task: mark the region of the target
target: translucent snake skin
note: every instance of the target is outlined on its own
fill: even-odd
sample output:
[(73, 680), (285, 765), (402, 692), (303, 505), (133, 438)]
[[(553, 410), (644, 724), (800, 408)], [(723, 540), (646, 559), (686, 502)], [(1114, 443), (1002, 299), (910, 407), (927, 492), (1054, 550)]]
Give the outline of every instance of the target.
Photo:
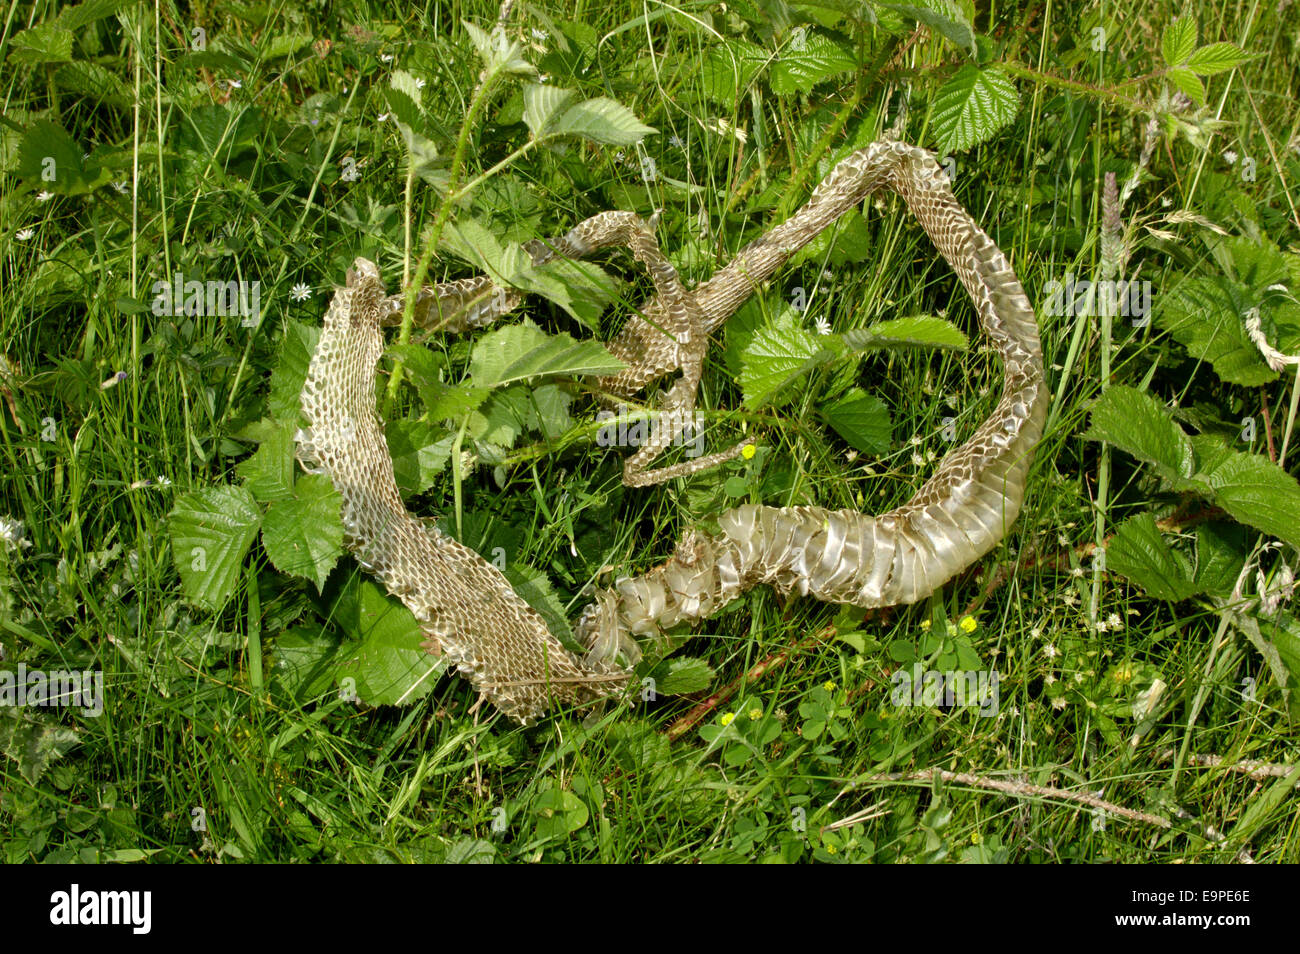
[[(842, 215), (882, 188), (899, 194), (971, 296), (981, 328), (1003, 360), (1004, 384), (998, 405), (967, 442), (950, 452), (912, 500), (880, 516), (810, 507), (742, 506), (719, 515), (717, 535), (689, 530), (666, 563), (598, 592), (575, 626), (586, 656), (570, 654), (490, 562), (409, 514), (399, 494), (375, 401), (376, 365), (383, 350), (382, 325), (397, 323), (404, 299), (387, 295), (375, 265), (360, 258), (330, 305), (301, 397), (309, 428), (300, 435), (298, 455), (304, 466), (328, 473), (341, 497), (346, 544), (358, 561), (421, 620), (431, 649), (442, 653), (495, 707), (518, 721), (534, 720), (554, 705), (577, 704), (623, 691), (632, 674), (620, 661), (640, 658), (635, 637), (659, 638), (665, 629), (707, 618), (756, 584), (863, 608), (920, 601), (997, 545), (1022, 508), (1027, 470), (1044, 426), (1048, 401), (1035, 314), (1005, 256), (955, 199), (943, 171), (929, 152), (900, 142), (883, 139), (838, 162), (801, 210), (741, 250), (730, 264), (693, 290), (685, 290), (645, 223), (630, 212), (606, 212), (586, 220), (561, 237), (524, 246), (535, 262), (586, 256), (603, 247), (626, 246), (648, 270), (657, 290), (608, 347), (628, 368), (600, 384), (615, 395), (631, 395), (679, 369), (682, 373), (659, 402), (659, 410), (688, 417), (693, 408), (710, 334), (788, 259)], [(422, 288), (415, 304), (416, 322), (453, 332), (486, 326), (519, 304), (521, 296), (482, 277)], [(640, 487), (711, 466), (739, 453), (742, 445), (673, 467), (651, 470), (647, 466), (677, 435), (670, 425), (628, 459), (623, 481)]]

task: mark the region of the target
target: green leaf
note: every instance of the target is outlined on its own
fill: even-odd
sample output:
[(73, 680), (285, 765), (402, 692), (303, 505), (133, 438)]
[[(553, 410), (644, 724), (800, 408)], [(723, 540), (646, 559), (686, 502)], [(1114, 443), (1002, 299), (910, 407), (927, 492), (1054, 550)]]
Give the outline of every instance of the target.
[(539, 138), (549, 132), (548, 127), (577, 94), (575, 90), (559, 88), (544, 84), (525, 84), (523, 91), (524, 108), (523, 115), (524, 121), (534, 136)]
[(342, 554), (343, 529), (340, 516), (341, 498), (326, 475), (308, 474), (298, 479), (291, 496), (273, 503), (264, 517), (262, 528), (263, 545), (273, 565), (283, 573), (310, 578), (321, 592), (330, 572)]
[(640, 142), (645, 136), (658, 132), (654, 128), (642, 124), (631, 110), (611, 99), (600, 97), (582, 102), (569, 107), (554, 124), (550, 135), (576, 135), (601, 144), (625, 146)]
[(589, 820), (589, 811), (585, 803), (576, 795), (570, 791), (555, 789), (550, 789), (541, 793), (533, 807), (538, 817), (535, 837), (545, 840), (564, 837), (584, 827)]
[(654, 679), (655, 692), (665, 695), (682, 695), (704, 691), (711, 685), (716, 675), (714, 671), (703, 659), (688, 657), (675, 657), (659, 663), (651, 672), (650, 678)]
[(700, 64), (700, 78), (705, 95), (711, 99), (733, 109), (739, 95), (745, 91), (772, 57), (767, 51), (751, 43), (741, 40), (733, 40), (709, 47)]
[(99, 20), (113, 15), (132, 6), (135, 0), (86, 0), (86, 2), (62, 9), (58, 15), (57, 22), (62, 28), (74, 31), (80, 30)]
[(295, 464), (295, 421), (265, 421), (269, 428), (258, 449), (254, 454), (236, 466), (236, 474), (245, 480), (245, 485), (261, 503), (286, 498), (293, 492)]
[(1214, 521), (1203, 524), (1197, 528), (1197, 563), (1195, 580), (1198, 592), (1204, 592), (1216, 598), (1225, 599), (1230, 598), (1248, 554), (1247, 532), (1244, 527), (1225, 521)]
[(520, 324), (497, 329), (481, 337), (473, 349), (470, 367), (470, 376), (474, 387), (491, 388), (544, 376), (610, 375), (622, 370), (627, 366), (610, 354), (601, 343), (593, 340), (576, 340), (566, 333), (550, 336), (528, 320)]
[(340, 638), (327, 632), (317, 623), (288, 630), (275, 639), (272, 648), (272, 675), (298, 702), (306, 702), (317, 698), (333, 688), (337, 669), (337, 654), (340, 648)]
[(834, 358), (844, 350), (838, 336), (823, 336), (810, 333), (799, 326), (796, 312), (789, 308), (784, 314), (756, 332), (743, 352), (740, 378), (746, 407), (754, 408), (772, 402), (783, 389), (804, 374)]
[(1206, 93), (1201, 79), (1189, 68), (1185, 66), (1177, 66), (1170, 69), (1166, 75), (1171, 83), (1197, 105), (1204, 105), (1206, 101)]
[(33, 786), (42, 778), (51, 763), (60, 759), (81, 740), (76, 731), (41, 714), (28, 715), (24, 710), (7, 705), (0, 707), (0, 750), (17, 765), (19, 772)]
[(1233, 283), (1214, 277), (1198, 277), (1181, 282), (1170, 296), (1153, 312), (1154, 321), (1184, 347), (1191, 357), (1209, 362), (1218, 376), (1227, 383), (1254, 387), (1276, 380), (1277, 373), (1270, 369), (1247, 334), (1241, 315), (1251, 306), (1253, 297)]
[(969, 344), (966, 335), (951, 322), (936, 317), (914, 316), (882, 321), (867, 328), (850, 330), (843, 335), (844, 344), (852, 351), (921, 347), (965, 351)]
[(220, 610), (234, 592), (242, 562), (257, 533), (262, 518), (251, 492), (245, 487), (217, 486), (187, 494), (176, 501), (170, 516), (170, 530), (173, 553), (181, 578), (183, 595), (189, 602), (212, 611)]
[(81, 148), (63, 128), (47, 120), (34, 122), (24, 133), (18, 145), (17, 170), (19, 176), (52, 193), (64, 195), (79, 195), (88, 193), (108, 182), (113, 174), (111, 169), (85, 159)]
[(313, 38), (310, 34), (287, 33), (277, 33), (272, 34), (262, 50), (264, 62), (292, 55), (309, 46), (313, 42)]
[(788, 95), (797, 92), (810, 93), (817, 84), (837, 75), (855, 69), (858, 63), (854, 53), (842, 44), (820, 33), (805, 31), (801, 49), (789, 44), (783, 48), (771, 71), (770, 82), (772, 91), (778, 95)]
[(876, 4), (882, 9), (893, 11), (902, 16), (910, 18), (936, 31), (955, 45), (973, 56), (976, 51), (975, 35), (969, 19), (966, 14), (958, 5), (947, 0), (917, 0), (911, 3), (887, 2)]
[(1212, 488), (1215, 501), (1237, 521), (1253, 527), (1300, 549), (1300, 483), (1286, 471), (1261, 455), (1242, 452), (1232, 452), (1209, 471), (1196, 475)]
[(940, 153), (962, 151), (989, 139), (999, 130), (1014, 120), (1019, 108), (1019, 98), (1015, 86), (1004, 72), (995, 67), (982, 68), (967, 63), (938, 90), (934, 103), (933, 120)]
[(1127, 519), (1119, 526), (1105, 550), (1106, 569), (1119, 573), (1138, 584), (1151, 596), (1172, 602), (1181, 602), (1198, 592), (1186, 559), (1168, 546), (1156, 525), (1154, 516), (1148, 511)]
[(456, 435), (420, 421), (399, 420), (388, 423), (385, 432), (386, 442), (393, 460), (395, 481), (402, 495), (422, 493), (431, 487), (449, 459)]
[(361, 701), (373, 705), (408, 705), (427, 695), (446, 664), (420, 647), (424, 636), (418, 621), (402, 603), (386, 596), (378, 586), (369, 580), (353, 576), (334, 605), (331, 617), (348, 638), (341, 646), (336, 678), (343, 694), (354, 692)]
[(843, 397), (823, 410), (822, 415), (830, 426), (852, 447), (860, 451), (877, 456), (885, 454), (889, 449), (892, 438), (892, 424), (887, 407), (880, 398), (855, 388), (851, 390)]
[(1195, 47), (1196, 39), (1196, 27), (1194, 19), (1190, 16), (1183, 16), (1173, 21), (1165, 30), (1161, 42), (1162, 56), (1168, 66), (1174, 67), (1185, 63)]
[(268, 409), (271, 416), (288, 421), (298, 421), (300, 413), (300, 396), (320, 334), (320, 328), (293, 321), (289, 321), (280, 346), (279, 358), (271, 376)]
[(1250, 57), (1232, 42), (1218, 42), (1201, 47), (1193, 52), (1187, 60), (1186, 65), (1196, 73), (1202, 76), (1214, 75), (1235, 68)]
[(11, 56), (14, 61), (30, 65), (39, 65), (53, 63), (66, 63), (73, 60), (72, 48), (75, 37), (73, 31), (61, 26), (56, 21), (38, 24), (15, 35), (12, 40), (13, 50)]
[(1116, 385), (1107, 389), (1092, 408), (1090, 428), (1082, 435), (1085, 439), (1109, 442), (1140, 460), (1152, 464), (1159, 475), (1180, 489), (1185, 488), (1187, 479), (1193, 477), (1195, 460), (1191, 443), (1184, 432), (1170, 417), (1166, 408), (1150, 395), (1131, 387)]

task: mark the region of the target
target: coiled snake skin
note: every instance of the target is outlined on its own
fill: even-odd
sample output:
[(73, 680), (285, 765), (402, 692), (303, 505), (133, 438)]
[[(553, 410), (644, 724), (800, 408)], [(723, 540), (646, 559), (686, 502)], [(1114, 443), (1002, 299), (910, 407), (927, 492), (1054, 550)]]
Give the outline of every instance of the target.
[[(587, 649), (585, 657), (569, 652), (491, 562), (409, 514), (398, 492), (375, 401), (376, 365), (383, 349), (382, 325), (396, 323), (404, 299), (386, 294), (376, 265), (359, 258), (331, 302), (301, 397), (308, 428), (299, 435), (298, 457), (306, 467), (328, 473), (341, 497), (346, 545), (366, 570), (412, 610), (435, 648), (501, 711), (522, 722), (537, 718), (553, 705), (580, 703), (621, 691), (631, 676), (619, 659), (638, 659), (635, 637), (659, 637), (667, 628), (707, 618), (749, 588), (762, 583), (826, 601), (876, 607), (919, 601), (995, 547), (1020, 512), (1031, 457), (1043, 430), (1048, 402), (1035, 315), (1005, 256), (955, 199), (945, 174), (929, 152), (895, 141), (878, 141), (840, 161), (797, 213), (744, 248), (729, 265), (692, 291), (684, 288), (645, 224), (631, 212), (608, 212), (589, 218), (559, 238), (525, 246), (535, 262), (582, 257), (600, 248), (624, 244), (648, 270), (658, 293), (636, 313), (608, 348), (629, 367), (600, 384), (614, 394), (630, 395), (676, 370), (683, 371), (658, 404), (666, 420), (685, 420), (692, 411), (709, 337), (784, 261), (879, 188), (898, 192), (973, 299), (980, 326), (1002, 358), (1005, 385), (995, 410), (967, 442), (949, 453), (912, 500), (880, 516), (810, 507), (741, 506), (720, 515), (717, 535), (689, 531), (668, 561), (640, 576), (619, 579), (581, 613), (575, 630)], [(455, 332), (486, 325), (518, 304), (521, 296), (482, 277), (422, 288), (415, 306), (417, 323)], [(642, 486), (713, 464), (738, 454), (741, 446), (656, 472), (646, 466), (681, 430), (669, 425), (627, 461), (624, 482)]]

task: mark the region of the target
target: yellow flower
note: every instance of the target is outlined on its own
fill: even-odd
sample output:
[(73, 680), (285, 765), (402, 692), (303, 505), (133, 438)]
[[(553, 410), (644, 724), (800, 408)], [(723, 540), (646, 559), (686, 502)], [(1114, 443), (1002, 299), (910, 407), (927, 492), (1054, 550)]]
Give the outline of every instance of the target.
[(756, 454), (756, 446), (753, 444), (746, 444), (742, 450), (742, 457), (746, 460), (750, 460), (754, 458)]
[(827, 853), (833, 855), (837, 853), (837, 849), (835, 845), (831, 844), (825, 845), (825, 849)]
[(829, 680), (823, 684), (823, 688), (828, 692), (833, 692), (837, 687), (836, 683), (832, 680)]
[(761, 718), (763, 714), (763, 709), (756, 707), (749, 710), (748, 714), (750, 719), (755, 721)]
[(971, 616), (967, 614), (960, 622), (960, 628), (968, 634), (974, 632), (978, 625), (977, 621)]
[(726, 713), (722, 715), (720, 721), (723, 727), (727, 726), (731, 724), (735, 717), (735, 713)]
[(922, 630), (928, 632), (931, 628), (932, 624), (932, 620), (930, 618), (926, 618), (921, 621), (920, 626)]

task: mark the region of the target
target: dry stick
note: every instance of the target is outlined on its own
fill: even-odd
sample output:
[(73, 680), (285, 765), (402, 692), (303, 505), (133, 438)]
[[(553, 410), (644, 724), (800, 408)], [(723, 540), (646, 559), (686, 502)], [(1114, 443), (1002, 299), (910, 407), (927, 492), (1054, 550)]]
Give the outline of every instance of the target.
[[(1215, 754), (1193, 754), (1188, 757), (1189, 764), (1210, 768), (1220, 768), (1226, 771), (1240, 773), (1258, 781), (1285, 777), (1295, 770), (1295, 766), (1249, 759), (1231, 763), (1227, 763), (1223, 757)], [(1171, 748), (1163, 751), (1156, 756), (1156, 760), (1162, 762), (1171, 761), (1175, 755), (1175, 750)], [(1294, 787), (1300, 790), (1300, 781)]]
[(931, 768), (910, 772), (885, 773), (867, 776), (849, 783), (848, 791), (861, 785), (894, 782), (932, 782), (936, 776), (943, 781), (990, 790), (1017, 797), (1036, 797), (1071, 802), (1102, 810), (1115, 817), (1153, 825), (1163, 828), (1171, 828), (1172, 824), (1167, 818), (1123, 807), (1087, 793), (1070, 791), (1023, 782), (992, 779), (970, 773), (956, 773), (941, 769)]

